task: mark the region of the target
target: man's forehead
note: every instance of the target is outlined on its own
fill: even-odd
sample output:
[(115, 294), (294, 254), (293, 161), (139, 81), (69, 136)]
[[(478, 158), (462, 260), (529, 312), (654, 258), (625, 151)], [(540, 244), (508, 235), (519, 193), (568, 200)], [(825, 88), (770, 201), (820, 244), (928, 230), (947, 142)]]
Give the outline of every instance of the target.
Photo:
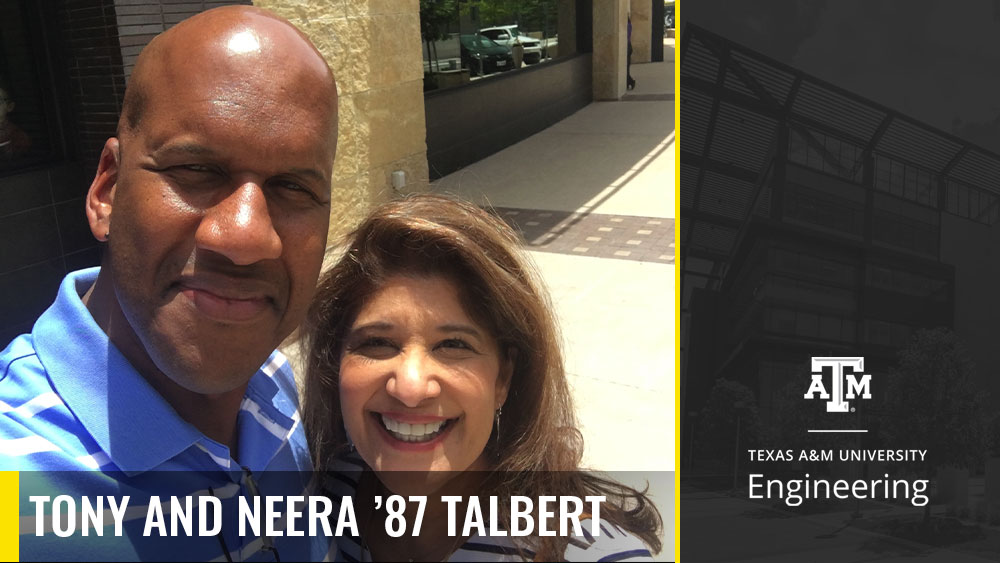
[[(157, 152), (166, 145), (189, 142), (189, 148), (216, 150), (243, 160), (255, 154), (263, 158), (281, 152), (307, 158), (308, 162), (298, 163), (308, 170), (320, 170), (327, 177), (336, 148), (337, 126), (337, 93), (329, 67), (312, 44), (290, 24), (260, 10), (231, 8), (206, 11), (161, 34), (140, 54), (125, 97), (119, 136), (125, 138), (139, 137), (144, 150)], [(284, 135), (293, 126), (297, 135)]]
[(289, 22), (268, 11), (249, 6), (227, 6), (205, 11), (184, 20), (156, 37), (151, 44), (175, 41), (188, 45), (218, 43), (225, 44), (234, 51), (244, 51), (266, 46), (272, 43), (284, 43), (303, 46), (318, 54), (315, 48), (305, 36)]
[(335, 98), (336, 90), (328, 65), (308, 39), (289, 23), (259, 9), (232, 6), (207, 11), (186, 20), (158, 36), (143, 50), (138, 59), (130, 83), (150, 95), (160, 93), (170, 96), (184, 89), (195, 87), (220, 100), (233, 98), (225, 92), (245, 91), (265, 91), (269, 88), (294, 92), (300, 96), (315, 97), (314, 103)]

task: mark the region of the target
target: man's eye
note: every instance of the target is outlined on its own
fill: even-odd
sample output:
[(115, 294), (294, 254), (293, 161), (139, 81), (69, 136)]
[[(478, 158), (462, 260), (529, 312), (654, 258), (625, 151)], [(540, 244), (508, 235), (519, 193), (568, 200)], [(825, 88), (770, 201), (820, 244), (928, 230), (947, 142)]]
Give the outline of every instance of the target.
[(178, 187), (182, 189), (195, 189), (201, 191), (211, 188), (213, 189), (221, 185), (226, 179), (225, 173), (219, 168), (210, 164), (189, 163), (169, 166), (161, 171)]
[(199, 175), (217, 175), (221, 173), (217, 167), (207, 164), (201, 164), (194, 163), (190, 164), (181, 164), (168, 167), (166, 171), (171, 174), (192, 176)]
[(217, 167), (206, 164), (181, 164), (168, 167), (164, 171), (179, 180), (184, 181), (204, 181), (221, 177), (222, 173)]
[(300, 183), (293, 180), (285, 180), (279, 179), (272, 182), (271, 185), (278, 189), (289, 198), (308, 198), (315, 202), (320, 202), (320, 199), (312, 189)]

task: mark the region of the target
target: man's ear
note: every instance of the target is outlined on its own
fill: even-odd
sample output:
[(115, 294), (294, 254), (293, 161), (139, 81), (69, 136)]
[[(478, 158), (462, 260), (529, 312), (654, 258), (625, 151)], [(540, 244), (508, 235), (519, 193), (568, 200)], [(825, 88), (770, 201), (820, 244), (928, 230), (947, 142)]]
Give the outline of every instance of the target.
[(102, 151), (95, 177), (89, 189), (86, 200), (86, 212), (93, 236), (99, 241), (107, 241), (110, 231), (111, 214), (116, 190), (120, 160), (120, 153), (119, 140), (113, 136), (107, 140)]
[(513, 377), (514, 367), (516, 363), (517, 355), (517, 349), (511, 346), (501, 360), (500, 372), (497, 379), (495, 396), (496, 404), (494, 410), (498, 409), (505, 404)]

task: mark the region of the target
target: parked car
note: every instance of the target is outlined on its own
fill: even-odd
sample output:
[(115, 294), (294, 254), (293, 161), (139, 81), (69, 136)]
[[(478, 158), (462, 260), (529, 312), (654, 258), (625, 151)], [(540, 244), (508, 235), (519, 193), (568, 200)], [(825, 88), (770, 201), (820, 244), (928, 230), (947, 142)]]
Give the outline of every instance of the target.
[(472, 76), (489, 74), (513, 69), (513, 60), (509, 49), (484, 36), (476, 34), (460, 35), (460, 54), (462, 66), (469, 69)]
[(480, 29), (479, 34), (487, 37), (499, 44), (512, 49), (516, 43), (520, 43), (524, 48), (524, 54), (523, 59), (526, 64), (534, 64), (540, 62), (542, 58), (542, 44), (540, 40), (532, 38), (520, 32), (517, 25), (505, 25)]

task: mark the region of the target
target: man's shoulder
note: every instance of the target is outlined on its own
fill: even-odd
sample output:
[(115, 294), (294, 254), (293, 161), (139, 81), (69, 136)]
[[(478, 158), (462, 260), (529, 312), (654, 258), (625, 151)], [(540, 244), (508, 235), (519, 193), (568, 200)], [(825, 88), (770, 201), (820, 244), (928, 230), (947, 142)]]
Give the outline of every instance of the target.
[(72, 470), (95, 469), (106, 463), (106, 459), (85, 433), (82, 437), (79, 422), (52, 386), (44, 366), (35, 352), (31, 335), (20, 335), (0, 353), (0, 470)]
[(6, 348), (0, 351), (0, 382), (4, 381), (9, 371), (14, 368), (19, 362), (22, 364), (29, 364), (34, 360), (37, 364), (37, 354), (34, 346), (32, 334), (22, 334), (9, 343)]

